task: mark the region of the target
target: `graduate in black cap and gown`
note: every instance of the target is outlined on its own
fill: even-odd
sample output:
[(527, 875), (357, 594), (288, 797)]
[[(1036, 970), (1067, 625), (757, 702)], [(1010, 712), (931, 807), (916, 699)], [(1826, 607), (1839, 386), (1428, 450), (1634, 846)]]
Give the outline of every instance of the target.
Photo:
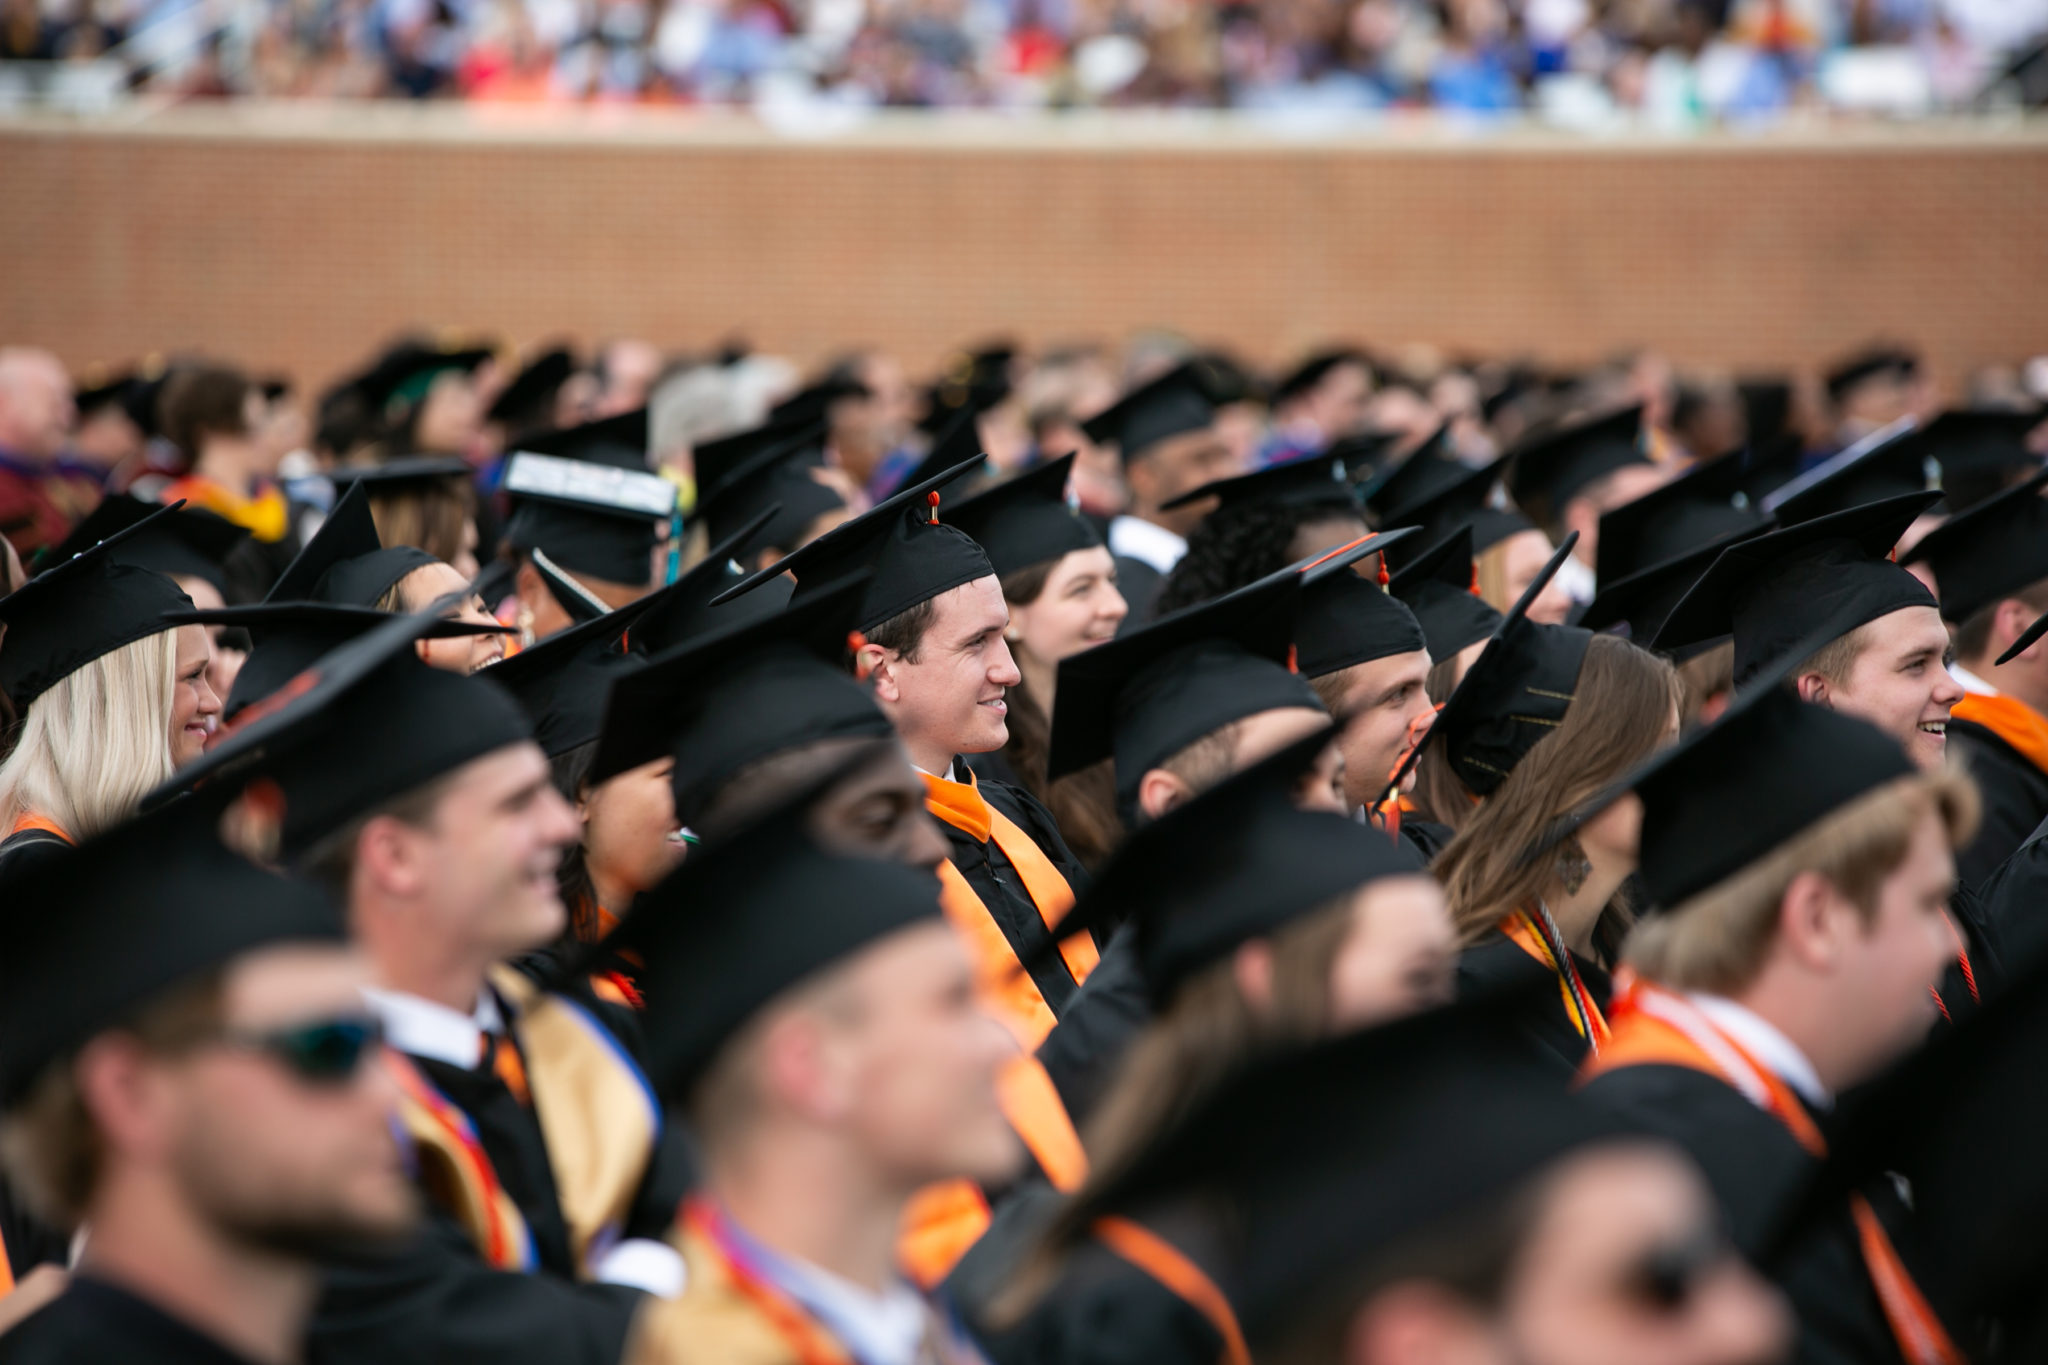
[[(1638, 805), (1646, 917), (1628, 939), (1631, 986), (1612, 1007), (1610, 1043), (1587, 1061), (1586, 1098), (1684, 1146), (1704, 1168), (1739, 1246), (1760, 1258), (1826, 1151), (1835, 1096), (1876, 1074), (1922, 1040), (1938, 1017), (1936, 988), (1955, 953), (1945, 902), (1953, 882), (1952, 849), (1966, 839), (1976, 804), (1965, 780), (1950, 771), (1922, 772), (1893, 739), (1859, 719), (1802, 702), (1779, 683), (1791, 666), (1779, 665), (1717, 723), (1646, 765), (1603, 799)], [(1954, 1335), (1922, 1291), (1912, 1219), (1890, 1179), (1839, 1196), (1794, 1255), (1777, 1257), (1768, 1270), (1798, 1313), (1801, 1360), (1961, 1362)]]
[(1360, 501), (1342, 457), (1323, 454), (1212, 482), (1168, 502), (1169, 511), (1215, 499), (1214, 507), (1189, 536), (1188, 549), (1162, 588), (1155, 609), (1163, 615), (1247, 585), (1300, 560), (1356, 540), (1367, 532)]
[(696, 514), (713, 542), (729, 539), (739, 527), (773, 508), (773, 514), (735, 555), (748, 572), (785, 557), (851, 517), (843, 472), (826, 466), (824, 424), (816, 423), (794, 428), (772, 423), (696, 446), (691, 452), (697, 487)]
[[(1589, 567), (1601, 558), (1602, 515), (1642, 497), (1666, 482), (1674, 472), (1656, 459), (1644, 432), (1643, 409), (1639, 403), (1593, 418), (1574, 420), (1527, 437), (1508, 452), (1506, 484), (1514, 503), (1556, 542), (1573, 532), (1578, 533), (1580, 562)], [(1573, 596), (1582, 601), (1591, 594), (1578, 589)]]

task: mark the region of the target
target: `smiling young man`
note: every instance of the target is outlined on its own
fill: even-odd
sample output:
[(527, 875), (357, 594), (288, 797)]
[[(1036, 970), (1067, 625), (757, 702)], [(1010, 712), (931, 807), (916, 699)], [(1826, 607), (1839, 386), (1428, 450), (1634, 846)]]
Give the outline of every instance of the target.
[[(1770, 1251), (1779, 1223), (1827, 1150), (1825, 1117), (1842, 1091), (1869, 1079), (1922, 1041), (1939, 1017), (1943, 971), (1954, 961), (1956, 935), (1945, 908), (1954, 884), (1953, 849), (1967, 841), (1977, 804), (1967, 780), (1951, 772), (1922, 770), (1887, 733), (1770, 685), (1741, 702), (1722, 720), (1644, 767), (1630, 783), (1642, 805), (1640, 877), (1651, 913), (1631, 934), (1623, 954), (1637, 975), (1611, 1011), (1612, 1040), (1587, 1066), (1586, 1097), (1686, 1147), (1708, 1175), (1737, 1243), (1755, 1259)], [(1813, 1229), (1767, 1263), (1799, 1316), (1800, 1360), (1947, 1362), (1962, 1359), (1914, 1280), (1912, 1217), (1887, 1181), (1840, 1197)]]
[(0, 1136), (10, 1179), (53, 1223), (89, 1228), (80, 1262), (59, 1297), (0, 1337), (0, 1356), (13, 1363), (136, 1360), (290, 1365), (304, 1358), (306, 1325), (319, 1290), (318, 1257), (405, 1239), (418, 1214), (387, 1117), (397, 1092), (376, 1058), (376, 1026), (364, 1008), (365, 963), (344, 942), (333, 904), (313, 888), (258, 869), (221, 844), (213, 803), (194, 798), (119, 826), (25, 874), (20, 893), (69, 910), (19, 924), (0, 970), (0, 1026), (9, 1042), (0, 1076)]
[(282, 801), (282, 857), (336, 893), (374, 974), (370, 1001), (385, 1026), (402, 1098), (398, 1108), (431, 1216), (426, 1234), (396, 1255), (335, 1261), (314, 1336), (322, 1359), (384, 1359), (403, 1345), (441, 1359), (617, 1359), (642, 1299), (679, 1288), (680, 1262), (659, 1240), (676, 1196), (674, 1140), (636, 1064), (574, 981), (549, 992), (504, 963), (556, 941), (567, 924), (555, 877), (562, 851), (577, 835), (574, 814), (551, 784), (549, 764), (514, 700), (493, 683), (432, 669), (414, 658), (413, 638), (430, 617), (402, 617), (314, 663), (306, 690), (244, 726), (172, 780), (182, 785), (227, 771)]

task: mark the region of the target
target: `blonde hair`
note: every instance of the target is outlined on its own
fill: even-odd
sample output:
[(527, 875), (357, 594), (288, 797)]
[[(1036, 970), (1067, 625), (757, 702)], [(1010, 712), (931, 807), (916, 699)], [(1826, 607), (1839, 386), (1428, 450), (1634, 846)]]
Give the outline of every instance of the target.
[(1680, 990), (1733, 994), (1746, 988), (1761, 970), (1778, 927), (1783, 898), (1798, 874), (1813, 871), (1824, 878), (1869, 919), (1875, 916), (1880, 888), (1905, 859), (1915, 829), (1928, 812), (1938, 815), (1953, 848), (1966, 844), (1975, 830), (1980, 802), (1973, 783), (1958, 771), (1901, 777), (1834, 811), (1740, 871), (1667, 911), (1637, 925), (1626, 940), (1623, 959), (1647, 978)]
[(177, 675), (177, 632), (168, 629), (130, 643), (86, 663), (54, 683), (29, 705), (12, 751), (0, 768), (0, 819), (10, 825), (21, 815), (39, 815), (59, 825), (72, 839), (87, 839), (130, 816), (142, 796), (171, 775), (170, 725)]

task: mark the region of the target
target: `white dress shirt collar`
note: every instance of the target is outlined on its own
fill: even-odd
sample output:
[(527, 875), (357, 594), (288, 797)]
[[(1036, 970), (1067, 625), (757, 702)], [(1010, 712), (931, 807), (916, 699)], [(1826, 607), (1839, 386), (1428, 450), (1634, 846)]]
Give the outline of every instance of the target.
[(1687, 998), (1716, 1025), (1810, 1104), (1823, 1109), (1832, 1108), (1833, 1098), (1803, 1050), (1773, 1024), (1745, 1006), (1724, 997), (1703, 993), (1690, 993)]
[(439, 1003), (401, 992), (366, 988), (365, 997), (385, 1027), (387, 1043), (401, 1052), (458, 1067), (475, 1067), (481, 1059), (483, 1034), (503, 1031), (504, 1019), (493, 994), (487, 989), (480, 994), (476, 1008), (468, 1015)]
[(1113, 555), (1138, 560), (1147, 564), (1161, 574), (1170, 574), (1187, 550), (1186, 539), (1154, 523), (1129, 515), (1119, 515), (1109, 525), (1108, 547)]

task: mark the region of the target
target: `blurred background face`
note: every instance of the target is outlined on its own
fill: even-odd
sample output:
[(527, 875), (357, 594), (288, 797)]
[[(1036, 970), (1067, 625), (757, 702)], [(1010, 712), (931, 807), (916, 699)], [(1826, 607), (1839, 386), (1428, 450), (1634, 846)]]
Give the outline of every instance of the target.
[[(354, 1074), (322, 1082), (305, 1079), (264, 1050), (232, 1044), (203, 1046), (172, 1063), (182, 1075), (168, 1146), (180, 1185), (209, 1222), (252, 1245), (298, 1255), (329, 1253), (352, 1245), (389, 1241), (408, 1232), (416, 1215), (414, 1195), (390, 1123), (398, 1095), (376, 1048), (369, 1048)], [(271, 1034), (339, 1018), (362, 1019), (366, 968), (356, 951), (336, 947), (278, 946), (244, 956), (225, 974), (223, 999), (226, 1031), (238, 1036)]]
[[(1528, 530), (1515, 533), (1484, 553), (1488, 556), (1498, 555), (1504, 582), (1503, 601), (1488, 604), (1505, 613), (1535, 579), (1555, 549), (1540, 530)], [(1546, 624), (1564, 624), (1572, 606), (1572, 600), (1554, 578), (1538, 596), (1528, 611), (1529, 619)]]
[(1542, 1207), (1510, 1281), (1501, 1319), (1515, 1361), (1533, 1365), (1761, 1365), (1782, 1359), (1790, 1343), (1790, 1319), (1780, 1298), (1725, 1244), (1711, 1199), (1699, 1175), (1678, 1154), (1654, 1146), (1597, 1146), (1563, 1162), (1547, 1180)]
[(0, 450), (20, 459), (38, 463), (54, 459), (63, 449), (74, 420), (70, 381), (62, 365), (49, 352), (28, 348), (0, 348)]
[(1179, 434), (1151, 444), (1126, 464), (1125, 475), (1131, 495), (1132, 510), (1183, 536), (1189, 534), (1214, 505), (1211, 498), (1169, 511), (1160, 511), (1161, 505), (1208, 483), (1243, 472), (1243, 460), (1212, 428)]
[(445, 935), (495, 957), (511, 956), (543, 945), (561, 933), (567, 918), (555, 881), (561, 853), (580, 833), (575, 813), (550, 783), (550, 766), (536, 744), (510, 746), (474, 760), (452, 774), (448, 790), (424, 826), (400, 825), (420, 880), (419, 902), (430, 907)]
[(928, 808), (926, 786), (899, 745), (893, 745), (872, 762), (837, 785), (811, 808), (811, 833), (830, 851), (934, 868), (951, 852), (946, 839)]
[[(480, 597), (468, 592), (468, 580), (448, 564), (430, 564), (411, 571), (399, 584), (399, 600), (404, 611), (417, 612), (448, 594), (466, 594), (451, 615), (454, 619), (481, 625), (496, 624)], [(415, 646), (421, 658), (432, 667), (467, 674), (503, 658), (504, 635), (496, 633), (417, 641)]]
[(676, 836), (677, 828), (670, 783), (674, 760), (666, 757), (622, 772), (600, 784), (579, 801), (586, 864), (609, 911), (622, 912), (632, 896), (651, 888), (682, 860), (686, 847)]
[(1379, 879), (1354, 893), (1351, 904), (1351, 923), (1332, 965), (1331, 1025), (1334, 1032), (1349, 1032), (1452, 1000), (1457, 942), (1440, 886), (1428, 876)]
[(1007, 1033), (978, 1006), (967, 953), (948, 923), (936, 921), (893, 934), (864, 950), (847, 967), (845, 1006), (835, 1009), (825, 1049), (844, 1124), (876, 1162), (907, 1191), (930, 1182), (963, 1176), (992, 1183), (1008, 1178), (1022, 1157), (1021, 1148), (997, 1101), (997, 1072), (1016, 1054)]
[(1866, 923), (1845, 901), (1843, 908), (1864, 931), (1853, 935), (1838, 968), (1842, 980), (1857, 985), (1844, 1002), (1839, 1035), (1860, 1042), (1858, 1054), (1844, 1060), (1844, 1075), (1826, 1078), (1837, 1090), (1865, 1079), (1923, 1040), (1938, 1015), (1932, 992), (1955, 957), (1958, 932), (1948, 918), (1947, 904), (1954, 887), (1954, 862), (1941, 818), (1929, 808), (1916, 826), (1905, 858), (1879, 888), (1875, 912)]

